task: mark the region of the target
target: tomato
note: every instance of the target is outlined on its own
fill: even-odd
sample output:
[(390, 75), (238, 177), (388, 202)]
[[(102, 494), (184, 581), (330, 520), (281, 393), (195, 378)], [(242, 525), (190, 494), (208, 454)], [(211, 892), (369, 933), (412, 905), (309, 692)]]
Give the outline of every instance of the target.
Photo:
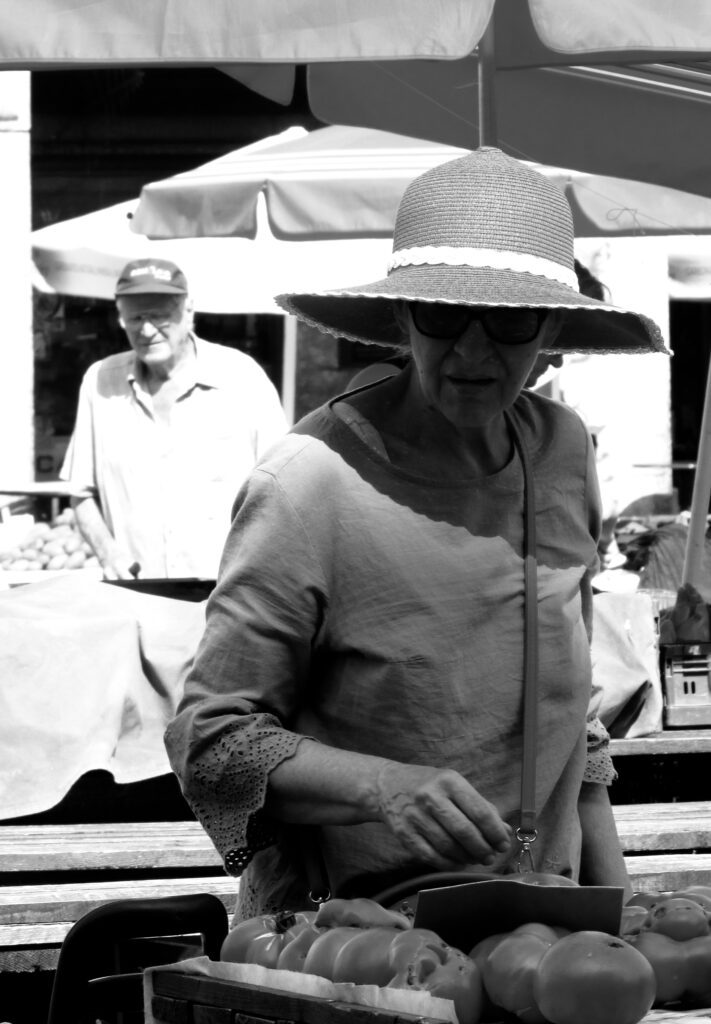
[(634, 945), (648, 960), (653, 969), (656, 979), (657, 990), (656, 1005), (680, 1001), (685, 1004), (696, 1006), (711, 1006), (711, 934), (679, 941), (659, 932), (644, 930), (631, 939)]
[(602, 932), (585, 930), (566, 935), (546, 950), (538, 965), (533, 982), (533, 993), (537, 1006), (545, 1018), (554, 1024), (634, 1024), (642, 1019), (653, 1005), (656, 991), (655, 974), (649, 962), (638, 950), (624, 940)]
[(276, 964), (276, 969), (303, 972), (305, 959), (311, 946), (322, 933), (322, 930), (310, 925), (303, 929), (282, 948)]
[[(451, 949), (449, 957), (441, 964), (428, 974), (414, 982), (410, 978), (408, 986), (426, 990), (436, 997), (452, 1000), (459, 1024), (476, 1024), (481, 1019), (484, 1005), (484, 991), (479, 969), (475, 963), (459, 950)], [(397, 978), (390, 983), (390, 987), (399, 987)]]
[(636, 893), (626, 902), (625, 906), (630, 907), (634, 906), (641, 907), (648, 910), (653, 908), (659, 902), (666, 897), (664, 893), (658, 892), (644, 892)]
[(367, 928), (378, 926), (391, 927), (403, 930), (411, 928), (411, 921), (405, 915), (395, 911), (387, 909), (375, 901), (367, 898), (344, 899), (334, 898), (322, 904), (318, 910), (315, 923), (317, 927), (349, 926)]
[[(483, 997), (480, 972), (473, 960), (446, 944), (435, 932), (425, 929), (382, 926), (363, 928), (346, 926), (321, 929), (321, 934), (310, 946), (303, 961), (303, 971), (321, 976), (333, 981), (422, 990), (453, 1001), (460, 1024), (476, 1024), (480, 1018)], [(299, 935), (294, 943), (298, 943), (303, 939)], [(289, 957), (288, 948), (283, 956)]]
[(370, 929), (366, 930), (354, 927), (342, 926), (322, 930), (319, 936), (310, 946), (303, 962), (302, 972), (318, 975), (332, 981), (336, 958), (342, 948), (350, 939), (366, 934), (370, 934)]
[(711, 936), (705, 936), (692, 939), (682, 943), (686, 966), (686, 988), (683, 998), (685, 1002), (697, 1007), (711, 1007)]
[(397, 970), (387, 987), (425, 990), (438, 997), (452, 1000), (459, 1024), (477, 1024), (482, 1014), (484, 995), (480, 970), (474, 961), (459, 950), (450, 947), (432, 931), (414, 928), (410, 933), (403, 933), (393, 941), (390, 953), (390, 962)]
[(469, 952), (469, 956), (476, 965), (482, 978), (482, 1019), (487, 1020), (495, 1019), (494, 1005), (483, 982), (484, 964), (489, 954), (508, 933), (498, 933), (486, 937), (478, 942)]
[(669, 897), (660, 901), (654, 908), (649, 911), (646, 925), (650, 930), (680, 941), (706, 935), (710, 932), (709, 922), (707, 913), (702, 906), (690, 899)]
[(532, 934), (538, 936), (546, 942), (552, 944), (565, 935), (570, 934), (570, 930), (561, 926), (550, 925), (538, 922), (529, 922), (518, 926), (515, 930), (517, 934)]
[(699, 886), (691, 886), (685, 889), (673, 892), (671, 897), (678, 898), (689, 899), (696, 902), (706, 910), (711, 912), (711, 887)]
[(483, 963), (482, 970), (484, 987), (489, 998), (494, 1005), (517, 1016), (525, 1024), (542, 1024), (545, 1019), (535, 1003), (533, 991), (534, 976), (542, 957), (558, 940), (557, 934), (546, 925), (534, 923), (520, 926), (502, 938), (491, 950)]
[(686, 990), (687, 979), (686, 957), (681, 944), (662, 934), (648, 930), (644, 930), (630, 939), (635, 948), (648, 960), (654, 971), (656, 983), (655, 1005), (662, 1005), (666, 1003), (680, 1001)]
[(229, 931), (221, 947), (220, 960), (241, 963), (255, 963), (272, 968), (276, 967), (281, 952), (299, 933), (312, 927), (316, 917), (316, 911), (291, 912), (281, 911), (274, 915), (251, 918), (238, 923)]
[(537, 885), (578, 886), (578, 883), (572, 879), (565, 876), (550, 873), (532, 872), (525, 872), (517, 874), (507, 875), (505, 880), (516, 880), (530, 884)]

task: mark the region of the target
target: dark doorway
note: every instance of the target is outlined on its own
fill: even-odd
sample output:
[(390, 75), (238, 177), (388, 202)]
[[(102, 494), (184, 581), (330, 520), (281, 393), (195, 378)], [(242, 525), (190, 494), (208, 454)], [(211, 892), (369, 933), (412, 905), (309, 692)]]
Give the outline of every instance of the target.
[(675, 300), (670, 302), (670, 336), (673, 355), (671, 362), (671, 397), (673, 484), (678, 491), (680, 508), (689, 508), (691, 501), (711, 349), (711, 301), (683, 301)]

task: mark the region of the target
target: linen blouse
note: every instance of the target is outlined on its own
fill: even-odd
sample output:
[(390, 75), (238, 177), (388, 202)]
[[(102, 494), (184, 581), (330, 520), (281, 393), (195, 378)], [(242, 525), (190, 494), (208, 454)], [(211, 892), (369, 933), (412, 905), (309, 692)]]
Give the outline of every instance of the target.
[[(295, 829), (269, 820), (263, 810), (269, 771), (293, 754), (304, 735), (333, 746), (407, 762), (454, 768), (467, 778), (515, 829), (518, 822), (521, 783), (523, 632), (523, 475), (517, 455), (498, 473), (446, 482), (419, 476), (392, 464), (334, 411), (338, 398), (305, 417), (256, 467), (238, 494), (216, 588), (208, 602), (206, 629), (175, 718), (166, 732), (167, 750), (185, 796), (233, 874), (242, 872), (237, 917), (310, 905)], [(510, 411), (530, 454), (535, 478), (539, 608), (539, 680), (536, 870), (578, 876), (581, 830), (576, 806), (586, 764), (586, 718), (591, 692), (589, 631), (592, 615), (591, 576), (596, 572), (600, 506), (591, 439), (579, 415), (561, 404), (524, 391)], [(412, 877), (429, 869), (413, 862), (382, 824), (319, 827), (319, 840), (334, 893), (346, 892), (354, 879)], [(608, 782), (612, 774), (605, 735), (591, 731), (600, 757), (591, 777)], [(493, 870), (514, 870), (518, 849), (501, 856)]]

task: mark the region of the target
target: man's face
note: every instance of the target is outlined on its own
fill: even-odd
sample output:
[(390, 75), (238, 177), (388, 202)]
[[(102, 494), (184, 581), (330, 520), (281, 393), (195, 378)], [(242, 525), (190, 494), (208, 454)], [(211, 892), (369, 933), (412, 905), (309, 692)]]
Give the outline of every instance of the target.
[(137, 357), (149, 369), (170, 369), (178, 364), (191, 347), (190, 334), (192, 323), (192, 308), (186, 296), (162, 294), (138, 294), (119, 297), (116, 301), (120, 322)]

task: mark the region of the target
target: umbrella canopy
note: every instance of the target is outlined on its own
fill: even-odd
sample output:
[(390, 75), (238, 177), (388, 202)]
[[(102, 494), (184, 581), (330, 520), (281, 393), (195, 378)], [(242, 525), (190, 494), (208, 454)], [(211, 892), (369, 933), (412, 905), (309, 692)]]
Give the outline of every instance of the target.
[[(134, 230), (153, 239), (235, 236), (254, 238), (257, 233), (257, 199), (264, 195), (272, 233), (281, 239), (307, 239), (388, 237), (392, 234), (397, 208), (405, 187), (417, 175), (438, 164), (468, 152), (463, 149), (373, 129), (329, 125), (308, 133), (297, 128), (267, 143), (240, 149), (179, 175), (144, 186), (132, 224)], [(711, 199), (646, 183), (534, 165), (564, 189), (572, 210), (577, 237), (703, 233), (711, 231)]]
[(288, 102), (293, 94), (296, 65), (308, 65), (308, 95), (313, 114), (327, 123), (369, 126), (468, 148), (494, 141), (512, 155), (552, 165), (668, 186), (711, 196), (711, 135), (708, 131), (711, 84), (711, 9), (702, 3), (671, 4), (666, 0), (453, 0), (389, 0), (230, 0), (211, 0), (207, 6), (187, 0), (171, 0), (170, 5), (108, 0), (93, 4), (51, 0), (5, 0), (0, 7), (0, 66), (8, 68), (199, 64), (217, 65), (263, 93)]
[(313, 287), (338, 287), (344, 279), (365, 279), (387, 263), (391, 247), (386, 239), (370, 239), (299, 242), (279, 241), (269, 233), (265, 214), (257, 217), (262, 225), (255, 240), (211, 238), (153, 242), (131, 231), (129, 217), (137, 202), (129, 201), (32, 232), (32, 257), (36, 272), (33, 283), (37, 290), (113, 300), (115, 283), (124, 264), (130, 259), (152, 255), (173, 260), (185, 271), (197, 312), (231, 314), (254, 313), (284, 314), (272, 299), (280, 291)]

